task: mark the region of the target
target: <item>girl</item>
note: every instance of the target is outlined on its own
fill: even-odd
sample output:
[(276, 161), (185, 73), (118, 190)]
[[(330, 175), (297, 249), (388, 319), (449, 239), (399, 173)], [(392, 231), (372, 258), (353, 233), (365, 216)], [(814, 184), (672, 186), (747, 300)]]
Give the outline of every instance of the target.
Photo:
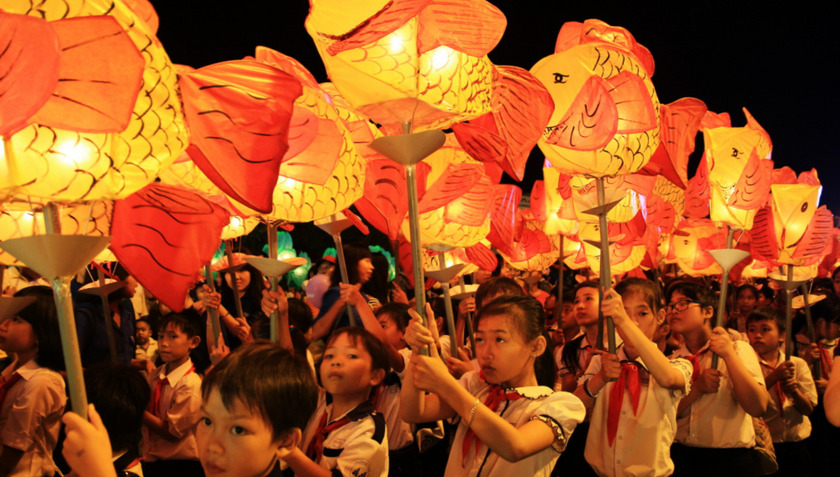
[(727, 328), (736, 330), (741, 333), (746, 333), (746, 321), (749, 316), (755, 309), (758, 303), (759, 291), (755, 286), (749, 284), (745, 284), (738, 287), (735, 294), (735, 306), (726, 325)]
[[(445, 476), (506, 476), (515, 475), (548, 476), (576, 425), (583, 420), (585, 411), (581, 402), (569, 393), (556, 393), (551, 389), (553, 360), (550, 353), (546, 355), (545, 319), (542, 307), (536, 299), (526, 296), (504, 295), (482, 307), (476, 319), (476, 350), (481, 372), (469, 371), (458, 382), (449, 374), (435, 347), (430, 345), (431, 356), (423, 356), (416, 351), (435, 342), (433, 332), (423, 326), (416, 316), (411, 323), (405, 339), (413, 351), (410, 365), (402, 388), (400, 413), (408, 422), (426, 422), (460, 416), (460, 421), (446, 468)], [(543, 367), (547, 368), (548, 382), (540, 386), (537, 377)]]
[[(769, 397), (756, 355), (747, 342), (733, 341), (723, 327), (711, 328), (715, 310), (713, 297), (705, 286), (691, 282), (679, 281), (671, 284), (665, 293), (672, 331), (682, 334), (685, 341), (671, 357), (689, 359), (694, 367), (690, 392), (679, 404), (677, 419), (678, 428), (671, 454), (678, 475), (757, 475), (760, 469), (756, 458), (754, 425), (750, 416), (760, 417), (766, 410)], [(717, 369), (712, 368), (712, 352), (720, 357)]]
[(0, 322), (0, 348), (16, 358), (0, 375), (0, 438), (2, 445), (0, 456), (0, 477), (13, 476), (52, 475), (58, 470), (51, 456), (58, 437), (60, 421), (66, 403), (65, 384), (59, 373), (64, 367), (56, 310), (51, 289), (42, 285), (23, 289), (16, 293), (16, 297), (34, 297), (35, 301), (15, 315)]
[(624, 343), (615, 356), (607, 353), (594, 356), (584, 375), (585, 379), (575, 392), (591, 412), (590, 430), (586, 440), (585, 458), (598, 474), (604, 476), (628, 475), (664, 476), (673, 474), (674, 466), (670, 458), (669, 448), (676, 432), (676, 415), (679, 402), (688, 392), (692, 370), (691, 364), (685, 359), (668, 360), (653, 341), (658, 329), (666, 321), (659, 287), (649, 280), (630, 278), (619, 283), (614, 290), (606, 290), (601, 308), (604, 316), (612, 318)]
[[(234, 272), (235, 282), (231, 280), (231, 273), (225, 273), (220, 290), (222, 306), (219, 310), (219, 316), (224, 325), (223, 329), (225, 342), (233, 350), (249, 338), (250, 328), (260, 315), (260, 304), (264, 287), (262, 276), (256, 268), (247, 263)], [(232, 316), (236, 314), (235, 294), (239, 295), (243, 317)], [(234, 258), (234, 263), (240, 262), (241, 256), (238, 260)], [(243, 254), (234, 254), (238, 257)]]
[[(386, 351), (379, 340), (361, 327), (344, 327), (333, 333), (329, 339), (320, 368), (320, 378), (323, 388), (319, 394), (318, 407), (303, 433), (302, 447), (295, 449), (284, 459), (297, 476), (320, 476), (327, 477), (333, 475), (356, 476), (366, 475), (371, 477), (388, 475), (388, 443), (384, 419), (381, 414), (375, 412), (370, 398), (372, 389), (380, 383), (390, 368)], [(331, 401), (327, 405), (327, 393)]]
[[(346, 300), (342, 299), (342, 292), (340, 287), (341, 277), (339, 268), (335, 267), (332, 274), (332, 285), (323, 296), (320, 310), (313, 323), (313, 341), (326, 337), (332, 329), (350, 325), (350, 319), (346, 315), (345, 306)], [(343, 247), (349, 283), (359, 288), (370, 280), (374, 271), (371, 252), (367, 248), (351, 245), (347, 245)], [(354, 310), (355, 318), (359, 318), (358, 311)], [(369, 296), (362, 294), (364, 298), (370, 302)]]

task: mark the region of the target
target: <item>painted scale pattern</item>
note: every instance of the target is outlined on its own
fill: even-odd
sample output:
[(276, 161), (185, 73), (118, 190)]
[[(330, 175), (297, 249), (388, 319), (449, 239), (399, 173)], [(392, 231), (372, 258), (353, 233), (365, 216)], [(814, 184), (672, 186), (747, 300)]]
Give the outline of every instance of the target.
[[(119, 1), (97, 0), (31, 0), (4, 3), (3, 8), (7, 12), (41, 17), (48, 21), (91, 15), (109, 15), (115, 17), (128, 34), (146, 60), (141, 89), (126, 130), (118, 134), (101, 134), (79, 133), (36, 125), (26, 127), (11, 138), (14, 149), (18, 152), (17, 161), (27, 165), (26, 170), (18, 170), (15, 193), (68, 203), (91, 200), (124, 198), (153, 181), (160, 171), (168, 166), (188, 144), (188, 136), (177, 93), (175, 69), (155, 34), (155, 27), (142, 19), (124, 3)], [(83, 160), (60, 152), (65, 145), (83, 145), (89, 153)], [(69, 176), (62, 172), (72, 172)]]

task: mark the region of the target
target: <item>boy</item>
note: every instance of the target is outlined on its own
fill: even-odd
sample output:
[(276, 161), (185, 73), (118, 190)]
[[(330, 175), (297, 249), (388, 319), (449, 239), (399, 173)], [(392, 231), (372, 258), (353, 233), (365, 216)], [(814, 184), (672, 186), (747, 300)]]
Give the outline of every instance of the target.
[(202, 475), (194, 431), (200, 416), (200, 408), (202, 403), (200, 391), (201, 379), (195, 371), (189, 354), (200, 342), (198, 323), (184, 315), (172, 312), (163, 319), (158, 341), (160, 357), (165, 364), (153, 371), (148, 379), (152, 394), (149, 410), (145, 412), (143, 420), (146, 431), (143, 453), (144, 461), (144, 475), (153, 477), (157, 475), (171, 476)]
[[(388, 475), (388, 439), (383, 415), (374, 412), (374, 406), (369, 398), (374, 387), (381, 383), (386, 373), (390, 368), (387, 354), (382, 343), (366, 330), (356, 327), (343, 327), (332, 334), (328, 342), (320, 368), (320, 375), (324, 388), (318, 399), (318, 409), (304, 431), (303, 445), (291, 451), (284, 459), (298, 477), (335, 475), (376, 477)], [(327, 392), (332, 401), (327, 404)]]
[(152, 363), (156, 363), (158, 356), (158, 342), (150, 336), (152, 336), (150, 323), (146, 317), (142, 317), (136, 321), (135, 325), (136, 333), (135, 337), (136, 347), (135, 358), (149, 361)]
[(763, 418), (771, 433), (780, 473), (785, 474), (798, 472), (811, 473), (811, 458), (804, 440), (811, 435), (811, 424), (807, 416), (811, 414), (818, 400), (817, 390), (809, 367), (803, 359), (793, 356), (789, 362), (784, 360), (784, 351), (780, 348), (785, 331), (785, 323), (778, 311), (769, 308), (756, 310), (747, 317), (746, 330), (751, 345), (757, 353), (767, 388), (771, 398)]
[[(317, 388), (307, 363), (286, 350), (269, 343), (255, 342), (240, 347), (223, 360), (208, 373), (201, 387), (204, 404), (201, 409), (201, 419), (196, 429), (196, 435), (201, 463), (207, 475), (218, 477), (271, 477), (281, 475), (277, 461), (297, 446), (301, 438), (301, 431), (314, 411), (317, 394)], [(116, 475), (98, 452), (108, 447), (108, 439), (95, 410), (90, 411), (91, 423), (84, 422), (77, 414), (67, 413), (64, 418), (68, 434), (64, 454), (71, 466), (85, 471), (91, 477), (112, 477)]]

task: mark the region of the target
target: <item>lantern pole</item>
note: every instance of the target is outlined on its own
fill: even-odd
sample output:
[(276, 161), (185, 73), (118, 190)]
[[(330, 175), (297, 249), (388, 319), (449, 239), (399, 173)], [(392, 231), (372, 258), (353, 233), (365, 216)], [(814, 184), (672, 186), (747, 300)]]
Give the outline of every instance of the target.
[[(444, 294), (445, 318), (450, 337), (450, 344), (451, 354), (453, 357), (457, 356), (457, 341), (453, 311), (450, 292), (449, 281), (463, 268), (463, 264), (459, 264), (452, 267), (447, 267), (445, 262), (446, 256), (445, 247), (441, 247), (438, 251), (439, 268), (436, 272), (427, 271), (426, 275), (440, 283)], [(432, 322), (428, 326), (435, 326)]]
[[(445, 143), (446, 137), (442, 131), (432, 130), (411, 134), (411, 122), (403, 121), (403, 135), (380, 137), (370, 143), (371, 148), (403, 166), (405, 171), (405, 177), (408, 195), (408, 213), (412, 256), (416, 311), (424, 325), (428, 326), (425, 310), (425, 292), (421, 252), (417, 187), (416, 182), (415, 164), (439, 149)], [(420, 353), (427, 354), (428, 349), (421, 349)]]
[[(805, 284), (803, 283), (800, 288), (803, 297), (804, 303), (803, 307), (805, 312), (806, 319), (807, 331), (811, 343), (815, 343), (816, 339), (812, 316), (810, 308), (809, 297), (809, 291)], [(815, 380), (821, 379), (821, 366), (817, 364), (814, 368), (812, 373)]]
[[(221, 328), (218, 313), (218, 309), (213, 308), (209, 308), (209, 313), (213, 335), (212, 340), (214, 344), (218, 344), (216, 340), (217, 340), (221, 332)], [(216, 290), (211, 267), (208, 263), (204, 268), (206, 283), (211, 293), (215, 293)]]
[[(475, 340), (472, 317), (472, 312), (468, 312), (464, 319), (465, 319), (465, 331), (467, 334), (467, 338), (470, 344), (472, 356), (475, 356)], [(464, 278), (462, 275), (459, 279), (460, 292), (462, 294), (466, 293), (466, 288)], [(471, 275), (473, 283), (475, 281), (474, 274)]]
[(793, 290), (796, 286), (791, 286), (793, 283), (793, 265), (787, 264), (787, 281), (788, 285), (786, 285), (786, 315), (785, 322), (786, 330), (785, 353), (785, 361), (789, 361), (791, 357), (793, 348), (792, 318), (792, 296)]
[[(268, 235), (267, 239), (268, 253), (269, 258), (273, 260), (278, 260), (277, 228), (276, 224), (272, 222), (267, 224), (267, 231)], [(278, 314), (276, 310), (271, 313), (269, 318), (270, 328), (270, 338), (273, 343), (278, 342)], [(271, 291), (274, 292), (278, 291), (278, 276), (270, 276), (269, 278)]]
[[(726, 302), (728, 290), (728, 278), (731, 268), (739, 262), (749, 256), (748, 252), (742, 250), (732, 249), (735, 229), (730, 226), (728, 229), (725, 249), (711, 250), (709, 252), (716, 261), (722, 268), (721, 288), (714, 328), (723, 326), (723, 318), (726, 308)], [(712, 354), (712, 368), (717, 369), (720, 357), (716, 354)]]
[[(339, 269), (343, 283), (350, 285), (354, 284), (349, 283), (349, 276), (345, 259), (342, 240), (339, 231), (339, 233), (332, 234), (335, 243), (338, 262), (339, 262)], [(351, 325), (356, 327), (357, 323), (355, 314), (352, 307), (349, 303), (345, 303), (346, 311)], [(336, 216), (332, 215), (332, 220), (336, 220)], [(337, 325), (338, 320), (334, 321)]]
[[(564, 294), (564, 258), (564, 235), (560, 234), (559, 240), (560, 240), (559, 260), (558, 281), (558, 289), (556, 303), (557, 306), (561, 306), (562, 301)], [(556, 312), (555, 314), (555, 319), (557, 319)]]

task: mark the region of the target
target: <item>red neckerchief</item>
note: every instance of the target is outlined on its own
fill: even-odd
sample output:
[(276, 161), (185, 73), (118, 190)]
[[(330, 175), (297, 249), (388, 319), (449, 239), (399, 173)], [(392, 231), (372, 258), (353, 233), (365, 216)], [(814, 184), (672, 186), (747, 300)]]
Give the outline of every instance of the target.
[(831, 358), (826, 348), (824, 343), (818, 341), (817, 345), (820, 355), (821, 376), (826, 379), (827, 379), (830, 374), (832, 369), (832, 365)]
[[(777, 379), (777, 381), (773, 388), (775, 392), (778, 401), (779, 411), (781, 414), (785, 400), (784, 394), (781, 385), (781, 381)], [(778, 365), (775, 367), (771, 365), (762, 359), (760, 361), (760, 365), (770, 370), (771, 373), (777, 369)]]
[(640, 368), (644, 370), (644, 367), (639, 363), (635, 361), (621, 361), (621, 371), (618, 379), (611, 389), (607, 420), (608, 442), (610, 446), (612, 446), (616, 435), (625, 391), (625, 387), (630, 393), (630, 399), (633, 410), (635, 416), (637, 412), (640, 399), (641, 387)]
[(18, 372), (14, 372), (8, 379), (0, 377), (0, 406), (2, 406), (6, 396), (8, 390), (23, 378)]
[[(152, 394), (149, 409), (152, 414), (160, 418), (160, 402), (162, 394), (163, 388), (166, 384), (170, 384), (168, 378), (164, 376), (164, 379), (162, 379), (157, 382)], [(191, 366), (189, 370), (182, 376), (188, 375), (194, 371), (194, 366)]]
[[(491, 390), (483, 404), (488, 407), (491, 411), (496, 412), (500, 404), (504, 401), (514, 401), (523, 397), (514, 390), (506, 390), (497, 385), (491, 385)], [(473, 443), (476, 454), (482, 442), (475, 434), (471, 428), (467, 428), (462, 445), (462, 466), (465, 466), (466, 459), (470, 448)], [(480, 376), (484, 381), (484, 375), (480, 372)]]
[(701, 370), (700, 359), (706, 352), (710, 351), (709, 342), (696, 353), (684, 357), (693, 365), (693, 370), (691, 378), (691, 384), (693, 385), (699, 377)]
[(350, 418), (346, 414), (343, 418), (328, 424), (327, 423), (328, 410), (325, 409), (322, 415), (312, 440), (308, 446), (306, 454), (313, 462), (318, 463), (322, 456), (323, 448), (323, 444), (327, 436), (334, 430), (338, 429), (351, 422)]

